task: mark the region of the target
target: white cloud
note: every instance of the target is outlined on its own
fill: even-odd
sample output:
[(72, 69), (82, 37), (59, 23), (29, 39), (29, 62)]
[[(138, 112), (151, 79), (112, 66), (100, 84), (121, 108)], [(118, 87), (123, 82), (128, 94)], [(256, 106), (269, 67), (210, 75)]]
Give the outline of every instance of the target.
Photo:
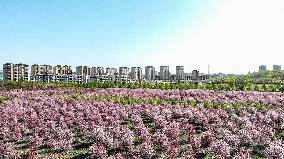
[(249, 71), (256, 71), (259, 64), (267, 64), (269, 69), (274, 64), (284, 64), (284, 0), (219, 0), (210, 9), (203, 13), (203, 17), (199, 20), (194, 22), (186, 29), (182, 30), (176, 35), (170, 39), (166, 39), (162, 44), (153, 49), (141, 59), (145, 60), (151, 56), (150, 63), (156, 63), (157, 65), (168, 64), (174, 69), (174, 65), (184, 65), (186, 70), (190, 71), (195, 68), (199, 69), (203, 72), (207, 72), (207, 65), (210, 64), (211, 72), (240, 73), (246, 73)]

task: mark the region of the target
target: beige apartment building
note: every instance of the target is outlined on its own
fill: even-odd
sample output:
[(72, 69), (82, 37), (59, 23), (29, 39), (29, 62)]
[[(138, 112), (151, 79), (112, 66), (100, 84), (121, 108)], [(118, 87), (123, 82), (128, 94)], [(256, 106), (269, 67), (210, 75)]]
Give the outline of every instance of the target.
[(91, 69), (87, 66), (79, 66), (77, 67), (76, 68), (76, 79), (77, 83), (85, 83), (90, 81), (90, 77)]
[(35, 64), (31, 66), (30, 81), (39, 82), (51, 82), (53, 79), (53, 69), (51, 65), (41, 65)]
[(65, 75), (72, 74), (72, 70), (71, 66), (66, 65), (62, 66), (61, 65), (57, 65), (53, 67), (53, 73), (56, 75)]
[(117, 69), (116, 68), (112, 68), (108, 67), (106, 69), (106, 75), (113, 75), (117, 73)]
[(142, 80), (142, 68), (140, 67), (132, 67), (131, 69), (131, 73), (130, 74), (131, 80), (138, 81)]
[(76, 74), (79, 75), (90, 75), (90, 71), (91, 72), (89, 67), (87, 66), (79, 66), (77, 67), (76, 68)]
[(151, 81), (155, 80), (155, 68), (152, 66), (146, 66), (145, 69), (145, 79), (149, 81)]
[(53, 73), (54, 77), (53, 81), (56, 82), (75, 82), (75, 79), (72, 74), (72, 70), (71, 66), (66, 65), (62, 66), (61, 65), (57, 65), (53, 67)]
[(169, 70), (169, 66), (160, 66), (160, 72), (159, 77), (160, 75), (160, 80), (167, 81), (169, 80), (170, 74)]
[(92, 67), (90, 73), (92, 75), (104, 75), (105, 74), (104, 69), (103, 67)]
[(184, 71), (184, 66), (176, 66), (176, 80), (180, 81), (181, 80), (185, 80)]
[(23, 64), (17, 64), (7, 63), (3, 65), (3, 80), (6, 81), (28, 81), (28, 71), (29, 65)]
[(119, 67), (119, 80), (122, 81), (127, 81), (128, 80), (129, 68), (127, 67)]

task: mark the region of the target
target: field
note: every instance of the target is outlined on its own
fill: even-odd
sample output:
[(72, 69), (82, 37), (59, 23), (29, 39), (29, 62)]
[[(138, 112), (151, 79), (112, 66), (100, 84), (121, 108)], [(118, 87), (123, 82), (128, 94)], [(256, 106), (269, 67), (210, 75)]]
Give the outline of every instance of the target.
[(117, 159), (126, 158), (182, 158), (186, 159), (197, 158), (230, 158), (237, 159), (260, 158), (284, 158), (284, 115), (283, 111), (284, 101), (284, 92), (276, 92), (236, 91), (190, 89), (186, 90), (167, 90), (143, 88), (132, 89), (124, 88), (89, 88), (59, 87), (46, 85), (27, 90), (19, 89), (4, 90), (0, 91), (0, 158), (111, 158)]

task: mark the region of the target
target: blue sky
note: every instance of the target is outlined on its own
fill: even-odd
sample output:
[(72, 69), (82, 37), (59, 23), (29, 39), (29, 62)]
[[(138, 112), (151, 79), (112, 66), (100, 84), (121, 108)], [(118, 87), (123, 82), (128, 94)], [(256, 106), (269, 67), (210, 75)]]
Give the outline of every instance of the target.
[[(153, 65), (157, 67), (161, 65), (169, 65), (173, 72), (175, 65), (184, 65), (186, 70), (198, 69), (207, 73), (207, 64), (216, 72), (228, 72), (245, 73), (254, 69), (260, 64), (266, 64), (264, 60), (256, 60), (253, 66), (251, 61), (257, 53), (257, 49), (269, 51), (277, 44), (281, 44), (282, 39), (275, 40), (276, 44), (271, 44), (264, 48), (258, 47), (260, 43), (254, 45), (243, 42), (239, 36), (250, 34), (253, 28), (242, 28), (247, 23), (252, 23), (243, 19), (248, 16), (259, 25), (255, 19), (258, 15), (251, 15), (257, 8), (256, 13), (268, 5), (263, 1), (250, 0), (249, 4), (244, 0), (238, 2), (231, 0), (218, 0), (214, 1), (204, 0), (43, 0), (0, 0), (0, 63), (10, 62), (14, 63), (41, 64), (68, 64), (74, 67), (78, 65), (99, 66), (110, 66), (114, 67), (123, 66), (140, 66)], [(252, 51), (245, 65), (234, 61), (231, 57), (246, 55), (248, 50)], [(258, 30), (270, 36), (271, 25), (265, 28)], [(281, 8), (278, 8), (280, 13), (267, 14), (264, 20), (276, 15), (282, 16)], [(276, 61), (271, 60), (267, 64), (281, 64), (282, 60)], [(239, 12), (243, 7), (248, 7), (245, 13)], [(280, 4), (276, 3), (269, 9), (273, 10)], [(277, 56), (283, 50), (277, 46)], [(230, 42), (230, 45), (222, 46), (224, 42)], [(277, 18), (268, 23), (273, 24), (278, 19)], [(238, 30), (242, 34), (235, 34)], [(237, 42), (233, 40), (239, 38)]]

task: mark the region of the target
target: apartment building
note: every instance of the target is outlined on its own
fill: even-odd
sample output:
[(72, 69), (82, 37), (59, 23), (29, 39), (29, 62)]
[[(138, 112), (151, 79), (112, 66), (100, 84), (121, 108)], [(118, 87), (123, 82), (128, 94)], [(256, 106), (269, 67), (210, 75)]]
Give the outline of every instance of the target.
[(145, 79), (148, 81), (154, 81), (155, 79), (155, 73), (156, 75), (155, 70), (156, 69), (152, 66), (146, 66), (145, 69)]
[(71, 66), (65, 65), (62, 67), (62, 74), (67, 75), (69, 75), (73, 73), (72, 70)]
[(160, 66), (160, 75), (159, 73), (160, 77), (160, 80), (167, 81), (169, 80), (170, 74), (169, 70), (169, 66)]
[(72, 70), (71, 66), (66, 65), (60, 66), (62, 65), (57, 65), (53, 67), (53, 81), (56, 82), (74, 82), (76, 81), (74, 76)]
[(62, 66), (61, 65), (57, 65), (53, 67), (53, 74), (58, 75), (65, 75), (72, 74), (72, 70), (71, 66), (66, 65)]
[(3, 71), (0, 71), (0, 80), (3, 80)]
[(104, 68), (102, 67), (92, 67), (90, 73), (92, 75), (104, 75), (105, 73)]
[(118, 78), (118, 74), (117, 76), (118, 73), (117, 68), (113, 68), (107, 67), (106, 69), (105, 76), (105, 80), (114, 81)]
[(122, 81), (127, 81), (128, 80), (129, 68), (127, 67), (119, 67), (119, 80)]
[(259, 71), (266, 71), (267, 69), (266, 65), (263, 65), (259, 66)]
[(197, 81), (199, 81), (199, 71), (197, 70), (193, 70), (192, 73), (192, 80)]
[(90, 81), (90, 77), (91, 69), (87, 66), (79, 66), (77, 67), (76, 68), (76, 79), (77, 83), (85, 83)]
[(176, 66), (176, 77), (175, 77), (177, 81), (180, 81), (185, 80), (184, 70), (184, 66)]
[(281, 65), (273, 65), (273, 71), (280, 71), (281, 69)]
[(141, 81), (142, 79), (142, 68), (140, 67), (132, 67), (131, 69), (131, 73), (130, 74), (131, 80), (137, 81)]
[(112, 68), (108, 67), (106, 69), (106, 74), (109, 75), (113, 75), (117, 73), (117, 69), (116, 68)]
[(17, 64), (7, 63), (3, 65), (3, 80), (8, 81), (28, 81), (28, 71), (29, 65), (25, 64)]
[(41, 65), (35, 64), (31, 66), (30, 81), (39, 82), (49, 82), (53, 81), (53, 69), (51, 65)]

